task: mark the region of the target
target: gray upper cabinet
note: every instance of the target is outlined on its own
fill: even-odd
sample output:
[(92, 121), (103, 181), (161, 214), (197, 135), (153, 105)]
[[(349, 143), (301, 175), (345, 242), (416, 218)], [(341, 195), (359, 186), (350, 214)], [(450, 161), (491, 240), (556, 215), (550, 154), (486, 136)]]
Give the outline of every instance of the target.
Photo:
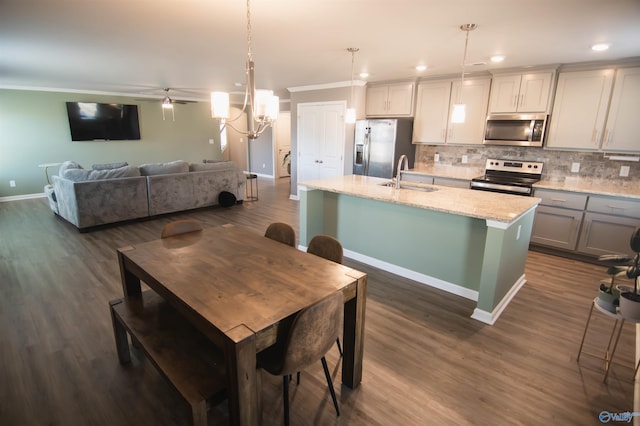
[(377, 85), (368, 86), (366, 92), (365, 112), (367, 116), (375, 117), (378, 116), (382, 117), (401, 116), (411, 116), (413, 112), (413, 100), (414, 84), (410, 82), (408, 83), (400, 83)]
[(632, 68), (608, 69), (560, 73), (556, 93), (547, 142), (547, 148), (587, 150), (594, 151), (640, 153), (640, 121), (637, 117), (640, 110), (640, 68)]
[(555, 71), (546, 71), (524, 74), (494, 75), (492, 83), (489, 107), (489, 113), (512, 113), (516, 112), (529, 113), (533, 113), (548, 112), (551, 89), (554, 81)]
[(603, 70), (568, 72), (560, 73), (550, 123), (547, 147), (552, 148), (586, 149), (593, 150), (598, 149), (604, 129), (608, 104), (613, 82), (614, 69), (604, 69)]
[[(484, 129), (491, 83), (489, 78), (465, 79), (461, 93), (461, 80), (445, 80), (424, 82), (419, 84), (416, 111), (414, 122), (413, 143), (481, 145), (483, 141)], [(459, 98), (466, 106), (466, 118), (464, 123), (451, 123), (450, 118), (454, 104), (458, 103)]]
[(618, 69), (616, 73), (614, 87), (612, 96), (602, 144), (602, 150), (609, 151), (640, 152), (640, 120), (637, 118), (640, 111), (640, 68), (627, 68), (625, 69)]

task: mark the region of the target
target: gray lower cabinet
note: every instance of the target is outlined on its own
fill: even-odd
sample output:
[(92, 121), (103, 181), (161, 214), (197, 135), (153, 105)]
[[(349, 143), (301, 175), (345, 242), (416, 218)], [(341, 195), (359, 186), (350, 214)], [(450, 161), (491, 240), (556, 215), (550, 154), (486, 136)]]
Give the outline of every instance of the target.
[(574, 210), (543, 205), (539, 205), (536, 210), (531, 239), (531, 243), (558, 248), (566, 250), (575, 250), (579, 234), (580, 225), (582, 221), (583, 211)]
[(618, 197), (598, 196), (560, 191), (536, 189), (534, 195), (542, 200), (536, 211), (532, 232), (531, 243), (560, 249), (567, 251), (594, 256), (617, 253), (631, 255), (629, 244), (629, 239), (636, 228), (640, 227), (640, 201)]
[(598, 256), (605, 254), (611, 254), (615, 253), (633, 255), (629, 245), (629, 241), (632, 234), (640, 225), (640, 201), (625, 199), (614, 197), (590, 196), (588, 202), (578, 246), (578, 252)]
[(541, 199), (541, 204), (537, 207), (532, 230), (531, 243), (572, 251), (576, 249), (584, 209), (587, 203), (587, 195), (559, 191), (540, 189), (535, 189), (534, 196)]

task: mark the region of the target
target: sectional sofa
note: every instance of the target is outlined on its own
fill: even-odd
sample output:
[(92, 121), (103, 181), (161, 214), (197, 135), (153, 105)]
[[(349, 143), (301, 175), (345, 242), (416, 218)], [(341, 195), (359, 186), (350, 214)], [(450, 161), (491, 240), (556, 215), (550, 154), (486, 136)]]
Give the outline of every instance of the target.
[(245, 176), (232, 161), (193, 163), (179, 160), (167, 163), (144, 164), (136, 167), (123, 163), (93, 165), (91, 169), (86, 169), (74, 161), (63, 162), (57, 174), (52, 177), (52, 185), (45, 188), (51, 209), (58, 215), (74, 225), (82, 232), (97, 226), (124, 221), (154, 216), (186, 210), (218, 205), (220, 195), (223, 191), (234, 195), (237, 202), (242, 202), (244, 196)]

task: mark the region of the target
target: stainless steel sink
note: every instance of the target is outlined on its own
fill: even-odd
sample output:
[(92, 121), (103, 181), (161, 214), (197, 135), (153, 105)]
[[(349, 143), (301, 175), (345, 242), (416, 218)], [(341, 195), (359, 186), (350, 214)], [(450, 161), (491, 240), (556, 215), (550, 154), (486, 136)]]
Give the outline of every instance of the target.
[[(406, 183), (401, 183), (401, 185), (400, 189), (404, 189), (420, 191), (425, 192), (433, 192), (438, 191), (438, 188), (428, 186), (418, 185), (412, 185), (405, 182)], [(390, 187), (394, 187), (394, 189), (396, 185), (394, 181), (387, 181), (389, 182), (384, 182), (377, 185), (381, 186)]]

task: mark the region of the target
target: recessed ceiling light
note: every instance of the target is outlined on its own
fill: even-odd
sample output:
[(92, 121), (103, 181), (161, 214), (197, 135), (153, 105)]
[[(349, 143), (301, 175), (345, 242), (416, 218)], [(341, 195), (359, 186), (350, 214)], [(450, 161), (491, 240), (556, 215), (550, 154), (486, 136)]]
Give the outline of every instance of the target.
[(369, 73), (367, 72), (362, 72), (358, 75), (362, 78), (367, 78), (369, 75)]
[(495, 63), (499, 63), (505, 60), (505, 56), (501, 55), (495, 55), (490, 58), (491, 62)]
[(427, 68), (427, 66), (425, 65), (418, 65), (414, 68), (419, 72), (422, 72), (426, 70)]
[(595, 51), (605, 51), (609, 49), (610, 45), (606, 43), (598, 43), (591, 46), (591, 49)]

